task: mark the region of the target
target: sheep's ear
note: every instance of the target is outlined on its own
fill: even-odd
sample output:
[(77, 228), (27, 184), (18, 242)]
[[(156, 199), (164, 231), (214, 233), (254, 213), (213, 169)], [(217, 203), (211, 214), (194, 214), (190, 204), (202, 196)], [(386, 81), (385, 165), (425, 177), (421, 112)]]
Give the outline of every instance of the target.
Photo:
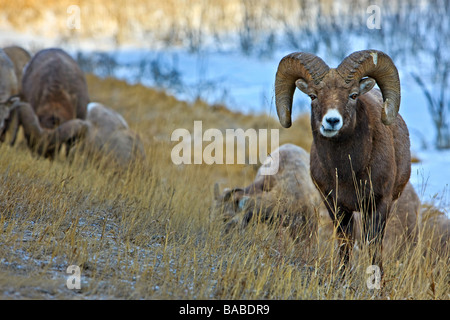
[(373, 88), (376, 83), (376, 82), (373, 78), (367, 77), (369, 78), (362, 79), (359, 84), (359, 88), (360, 90), (359, 95), (362, 95), (369, 91)]
[(296, 87), (300, 90), (306, 94), (308, 94), (308, 85), (306, 81), (303, 79), (301, 78), (295, 81), (295, 83)]
[(240, 188), (237, 187), (230, 190), (229, 188), (224, 189), (223, 194), (224, 194), (223, 199), (224, 202), (226, 202), (230, 200), (231, 196), (235, 194), (237, 192), (243, 192), (245, 191), (241, 188)]
[(220, 192), (218, 183), (216, 182), (214, 185), (214, 199), (217, 200), (218, 200), (220, 196)]

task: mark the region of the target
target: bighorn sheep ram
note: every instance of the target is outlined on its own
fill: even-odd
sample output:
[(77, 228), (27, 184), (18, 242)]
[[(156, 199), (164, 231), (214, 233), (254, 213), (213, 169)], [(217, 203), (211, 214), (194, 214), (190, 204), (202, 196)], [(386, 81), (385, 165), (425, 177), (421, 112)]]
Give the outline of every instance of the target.
[(22, 81), (22, 99), (30, 104), (22, 103), (15, 104), (19, 111), (19, 120), (24, 129), (25, 136), (29, 146), (40, 154), (51, 157), (61, 143), (69, 143), (84, 130), (85, 124), (79, 120), (86, 118), (87, 106), (89, 99), (86, 81), (83, 73), (75, 61), (61, 49), (52, 48), (39, 51), (31, 60), (25, 68)]
[[(328, 211), (342, 237), (340, 252), (344, 262), (344, 271), (349, 259), (352, 246), (353, 211), (362, 211), (363, 236), (373, 257), (372, 263), (378, 265), (382, 271), (381, 245), (385, 231), (386, 220), (392, 204), (401, 194), (410, 177), (411, 163), (409, 134), (406, 124), (398, 113), (400, 102), (400, 83), (397, 69), (389, 56), (382, 52), (374, 50), (365, 50), (352, 53), (343, 60), (337, 68), (331, 68), (321, 59), (313, 54), (298, 52), (287, 55), (280, 61), (276, 75), (275, 86), (275, 96), (277, 112), (281, 125), (287, 128), (291, 126), (292, 99), (296, 87), (311, 97), (311, 123), (313, 138), (310, 157), (312, 177), (325, 200)], [(371, 90), (376, 82), (381, 90)]]
[(84, 151), (89, 158), (93, 158), (98, 157), (110, 160), (122, 167), (125, 167), (135, 160), (144, 158), (145, 156), (143, 145), (138, 135), (131, 130), (125, 120), (120, 114), (109, 108), (97, 102), (90, 102), (87, 108), (88, 112), (86, 121), (87, 131), (84, 135), (84, 137), (80, 142), (79, 147), (77, 146), (71, 151), (72, 155), (76, 152)]
[[(321, 206), (322, 200), (310, 177), (309, 168), (309, 155), (303, 148), (290, 144), (284, 144), (277, 149), (279, 157), (270, 158), (260, 167), (253, 182), (245, 188), (226, 189), (219, 195), (218, 184), (215, 185), (215, 207), (227, 223), (225, 230), (229, 231), (234, 225), (241, 224), (241, 227), (245, 227), (253, 216), (257, 215), (263, 220), (275, 220), (281, 222), (283, 226), (288, 227), (293, 238), (301, 240), (314, 239), (317, 232), (321, 213), (327, 215), (326, 210)], [(261, 175), (261, 169), (271, 165), (270, 161), (278, 161), (278, 172), (273, 175)]]
[[(19, 93), (19, 88), (17, 78), (14, 67), (14, 64), (5, 52), (4, 50), (0, 49), (0, 141), (4, 143), (7, 131), (15, 131), (14, 127), (18, 126), (15, 123), (17, 118), (13, 117), (14, 113), (13, 113), (11, 108), (13, 100), (11, 97)], [(14, 144), (14, 141), (10, 142)], [(13, 138), (11, 140), (14, 140), (14, 136)]]

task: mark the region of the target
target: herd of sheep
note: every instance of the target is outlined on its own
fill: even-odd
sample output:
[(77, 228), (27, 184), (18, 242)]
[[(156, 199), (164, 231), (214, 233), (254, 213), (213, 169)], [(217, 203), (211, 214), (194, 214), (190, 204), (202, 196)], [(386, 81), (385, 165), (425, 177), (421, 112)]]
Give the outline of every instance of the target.
[(104, 155), (123, 166), (127, 165), (138, 157), (144, 157), (144, 149), (138, 135), (131, 130), (123, 117), (116, 112), (100, 103), (90, 101), (85, 77), (75, 60), (63, 50), (53, 48), (41, 50), (32, 56), (23, 48), (16, 46), (0, 49), (0, 75), (1, 79), (0, 96), (0, 136), (3, 141), (7, 140), (12, 146), (15, 142), (18, 130), (22, 127), (28, 145), (32, 151), (42, 156), (52, 158), (60, 149), (62, 145), (67, 145), (67, 152), (73, 154), (75, 149), (82, 149), (90, 156)]
[[(288, 231), (292, 238), (307, 245), (319, 237), (331, 238), (334, 232), (338, 234), (340, 255), (344, 262), (344, 272), (356, 243), (366, 243), (373, 257), (373, 264), (380, 266), (403, 243), (415, 243), (419, 230), (430, 229), (432, 247), (448, 255), (450, 236), (450, 221), (445, 215), (437, 210), (423, 206), (409, 181), (411, 166), (410, 146), (408, 128), (398, 112), (400, 104), (400, 85), (398, 72), (392, 60), (384, 53), (373, 49), (351, 53), (337, 68), (331, 68), (318, 56), (300, 52), (288, 55), (280, 61), (275, 81), (275, 97), (278, 116), (283, 127), (290, 127), (293, 94), (297, 88), (311, 97), (311, 122), (313, 142), (310, 154), (298, 146), (286, 144), (278, 148), (279, 172), (274, 175), (262, 175), (260, 169), (251, 185), (220, 191), (217, 184), (214, 189), (215, 199), (215, 210), (225, 222), (227, 232), (236, 227), (244, 229), (255, 216), (263, 221), (277, 222)], [(144, 149), (138, 135), (133, 132), (120, 114), (98, 102), (90, 102), (85, 76), (74, 59), (61, 49), (44, 49), (32, 56), (23, 48), (12, 46), (0, 50), (0, 141), (14, 145), (20, 126), (30, 150), (42, 156), (52, 158), (65, 144), (68, 156), (82, 150), (89, 157), (110, 157), (120, 165), (126, 166), (139, 157), (145, 157)], [(270, 158), (261, 167), (268, 166), (274, 160)], [(376, 83), (381, 90), (373, 88)]]

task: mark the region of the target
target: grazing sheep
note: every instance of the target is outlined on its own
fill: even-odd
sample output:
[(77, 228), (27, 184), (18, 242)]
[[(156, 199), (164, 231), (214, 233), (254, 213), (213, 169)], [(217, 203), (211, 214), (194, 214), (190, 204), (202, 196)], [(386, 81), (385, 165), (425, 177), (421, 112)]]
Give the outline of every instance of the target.
[[(302, 240), (311, 239), (316, 236), (319, 219), (321, 198), (311, 179), (309, 171), (309, 154), (300, 147), (290, 144), (284, 144), (278, 148), (279, 156), (279, 168), (277, 173), (273, 175), (261, 175), (261, 169), (271, 165), (270, 161), (276, 161), (277, 157), (269, 158), (258, 171), (253, 183), (244, 188), (225, 189), (220, 196), (217, 183), (215, 187), (215, 208), (221, 213), (224, 220), (228, 222), (226, 227), (227, 231), (236, 224), (240, 224), (244, 228), (255, 214), (259, 216), (261, 220), (275, 220), (288, 227), (293, 238)], [(321, 212), (325, 212), (323, 207)]]
[(24, 134), (30, 148), (38, 154), (53, 157), (55, 149), (57, 150), (62, 144), (66, 144), (70, 146), (74, 143), (74, 140), (83, 138), (88, 130), (88, 124), (85, 120), (77, 119), (73, 119), (65, 122), (59, 126), (51, 130), (42, 128), (39, 121), (30, 104), (16, 99), (11, 108), (18, 115), (19, 123), (23, 128)]
[[(77, 119), (86, 119), (87, 107), (89, 99), (86, 81), (83, 73), (75, 61), (63, 50), (51, 48), (39, 51), (31, 60), (25, 68), (22, 80), (22, 94), (23, 100), (31, 105), (31, 109), (22, 105), (20, 112), (23, 116), (20, 121), (24, 128), (24, 132), (30, 147), (42, 155), (51, 157), (62, 142), (69, 143), (79, 135), (78, 129), (82, 127), (79, 121), (73, 122), (73, 128), (69, 128), (71, 122)], [(59, 129), (54, 132), (48, 132), (56, 129), (64, 123), (64, 131), (74, 135), (61, 138), (54, 135), (63, 129)], [(35, 115), (24, 113), (33, 111), (38, 120), (27, 123)]]
[(18, 46), (10, 46), (3, 48), (4, 51), (8, 56), (11, 60), (14, 66), (14, 69), (16, 76), (18, 84), (18, 91), (21, 92), (21, 85), (22, 81), (23, 71), (27, 63), (31, 60), (31, 56), (30, 53), (23, 48)]
[(77, 152), (84, 150), (89, 158), (97, 157), (102, 158), (106, 158), (113, 161), (120, 166), (125, 167), (137, 159), (141, 159), (145, 157), (144, 149), (141, 141), (138, 135), (131, 130), (123, 117), (118, 113), (97, 102), (92, 102), (88, 104), (88, 110), (86, 122), (87, 124), (87, 131), (84, 138), (80, 143), (80, 147), (73, 148)]
[(19, 93), (17, 77), (14, 71), (14, 64), (5, 52), (0, 48), (0, 142), (5, 142), (7, 133), (12, 132), (12, 137), (10, 143), (13, 144), (15, 139), (15, 135), (17, 124), (17, 118), (11, 108), (13, 101), (11, 97)]
[[(275, 95), (277, 112), (280, 122), (286, 128), (291, 126), (292, 99), (296, 87), (311, 97), (311, 123), (313, 138), (311, 153), (311, 175), (325, 200), (329, 214), (333, 220), (342, 239), (340, 251), (345, 267), (348, 263), (352, 246), (353, 212), (364, 208), (362, 214), (363, 236), (373, 257), (372, 263), (382, 268), (381, 247), (385, 230), (386, 220), (393, 203), (401, 194), (410, 177), (411, 163), (409, 134), (406, 124), (398, 113), (400, 102), (400, 83), (397, 69), (389, 56), (382, 52), (374, 50), (366, 50), (353, 53), (346, 57), (337, 68), (329, 68), (323, 60), (313, 54), (305, 53), (293, 53), (286, 56), (280, 61), (275, 79)], [(371, 90), (376, 82), (381, 90)]]

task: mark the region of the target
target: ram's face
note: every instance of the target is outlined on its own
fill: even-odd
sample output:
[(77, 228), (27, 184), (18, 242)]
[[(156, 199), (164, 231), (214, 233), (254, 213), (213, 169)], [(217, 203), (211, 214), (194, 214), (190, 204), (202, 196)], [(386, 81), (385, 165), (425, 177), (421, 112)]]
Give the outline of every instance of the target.
[(326, 138), (333, 138), (352, 131), (356, 123), (356, 112), (358, 97), (371, 89), (375, 83), (375, 80), (368, 78), (364, 79), (357, 83), (346, 84), (340, 76), (335, 73), (331, 72), (318, 84), (314, 84), (312, 81), (308, 83), (302, 79), (296, 80), (296, 86), (311, 98), (311, 122), (312, 128)]

